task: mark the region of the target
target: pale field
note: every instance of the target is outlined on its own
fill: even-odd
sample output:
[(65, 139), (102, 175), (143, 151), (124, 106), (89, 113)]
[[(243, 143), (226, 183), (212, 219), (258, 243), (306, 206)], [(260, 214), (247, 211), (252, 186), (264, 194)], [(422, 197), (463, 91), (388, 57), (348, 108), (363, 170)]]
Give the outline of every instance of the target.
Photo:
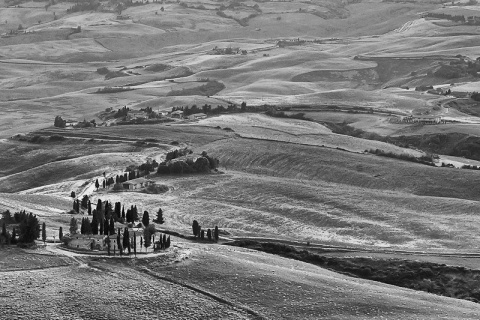
[[(320, 316), (333, 319), (437, 319), (444, 316), (450, 319), (477, 319), (479, 311), (475, 303), (433, 295), (342, 275), (312, 265), (242, 248), (184, 242), (175, 240), (171, 249), (155, 257), (135, 260), (125, 259), (90, 258), (79, 255), (52, 255), (51, 250), (40, 249), (27, 253), (7, 254), (11, 259), (7, 267), (15, 271), (0, 272), (4, 281), (3, 294), (0, 298), (1, 319), (27, 319), (33, 316), (38, 319), (49, 319), (77, 314), (84, 319), (110, 318), (121, 319), (149, 319), (153, 318), (178, 319), (204, 318), (213, 319), (316, 319)], [(31, 297), (27, 303), (23, 296)]]
[[(39, 130), (38, 134), (59, 134), (83, 141), (91, 138), (113, 142), (110, 147), (71, 151), (72, 159), (52, 162), (48, 159), (70, 153), (68, 147), (50, 152), (37, 148), (15, 149), (11, 163), (2, 168), (0, 208), (31, 211), (46, 222), (49, 238), (62, 226), (66, 234), (71, 216), (63, 213), (72, 209), (71, 191), (97, 199), (122, 202), (126, 207), (136, 204), (140, 212), (149, 211), (152, 220), (160, 206), (167, 222), (159, 227), (191, 234), (191, 221), (196, 218), (205, 230), (217, 225), (231, 237), (265, 237), (333, 245), (446, 252), (479, 252), (478, 171), (437, 168), (360, 153), (369, 148), (419, 155), (417, 151), (334, 134), (320, 124), (255, 115), (224, 115), (185, 125), (122, 126), (80, 130), (38, 129), (51, 128), (55, 115), (77, 120), (92, 119), (107, 108), (140, 107), (168, 110), (175, 106), (238, 103), (254, 104), (363, 106), (383, 112), (434, 114), (433, 107), (444, 102), (442, 97), (393, 88), (384, 89), (383, 84), (403, 83), (410, 60), (400, 64), (395, 58), (450, 57), (459, 54), (478, 57), (478, 27), (457, 26), (445, 27), (432, 20), (419, 19), (418, 13), (437, 7), (431, 4), (370, 1), (343, 7), (337, 1), (257, 3), (264, 12), (241, 27), (234, 20), (218, 16), (213, 10), (184, 9), (175, 3), (147, 5), (128, 8), (123, 13), (133, 19), (117, 21), (115, 13), (83, 12), (65, 15), (69, 4), (59, 3), (45, 10), (43, 1), (28, 3), (26, 8), (0, 9), (0, 32), (5, 32), (22, 24), (34, 33), (3, 39), (0, 44), (0, 137)], [(82, 309), (84, 318), (150, 318), (181, 319), (202, 318), (235, 319), (252, 318), (239, 306), (247, 306), (272, 319), (288, 318), (387, 319), (478, 319), (478, 306), (470, 302), (455, 300), (348, 277), (306, 264), (237, 248), (174, 242), (174, 249), (191, 251), (188, 261), (165, 266), (160, 258), (145, 264), (162, 275), (177, 278), (234, 302), (237, 307), (225, 304), (176, 283), (159, 280), (132, 264), (71, 259), (74, 265), (42, 270), (2, 273), (6, 295), (0, 297), (0, 318), (52, 318), (69, 316)], [(222, 174), (151, 177), (171, 190), (157, 195), (133, 192), (96, 191), (93, 184), (105, 172), (113, 177), (132, 164), (139, 165), (148, 159), (162, 161), (173, 140), (194, 149), (194, 157), (205, 151), (219, 159)], [(346, 121), (358, 128), (383, 134), (411, 134), (461, 132), (478, 135), (478, 127), (471, 125), (424, 126), (404, 129), (387, 124), (385, 115), (318, 114), (319, 119)], [(199, 84), (192, 82), (205, 77), (225, 83), (226, 89), (211, 97), (166, 97), (168, 91)], [(312, 14), (295, 12), (300, 8), (327, 12), (326, 8), (336, 8), (347, 16), (343, 19), (323, 19)], [(95, 70), (103, 66), (116, 71), (125, 66), (137, 75), (107, 80)], [(279, 48), (274, 44), (283, 39), (322, 39), (323, 43)], [(99, 88), (136, 84), (139, 90), (112, 94), (90, 94)], [(248, 55), (210, 55), (214, 46), (248, 49)], [(148, 72), (145, 67), (157, 63), (178, 67), (164, 72)], [(156, 138), (157, 147), (135, 149), (136, 141)], [(230, 14), (240, 18), (255, 11), (242, 6)], [(428, 61), (417, 65), (422, 73), (435, 65)], [(69, 27), (82, 27), (82, 32), (68, 36)], [(314, 75), (307, 81), (295, 82), (295, 76)], [(110, 302), (134, 295), (139, 298), (120, 303)], [(218, 2), (206, 1), (208, 9), (218, 6)], [(450, 109), (451, 117), (467, 117)], [(372, 58), (368, 61), (353, 59), (356, 55)], [(38, 266), (50, 267), (39, 258)], [(377, 58), (392, 58), (382, 64)], [(258, 2), (246, 1), (250, 7)], [(53, 11), (59, 18), (53, 22)]]
[(367, 140), (332, 133), (329, 129), (319, 124), (300, 120), (291, 119), (271, 118), (265, 115), (249, 114), (243, 114), (239, 115), (228, 115), (200, 120), (199, 125), (230, 127), (235, 133), (244, 138), (262, 139), (262, 140), (286, 142), (306, 145), (321, 146), (332, 148), (339, 148), (354, 152), (363, 152), (370, 149), (378, 149), (399, 154), (410, 154), (416, 156), (422, 155), (423, 153), (410, 149), (402, 148), (389, 144), (377, 141)]

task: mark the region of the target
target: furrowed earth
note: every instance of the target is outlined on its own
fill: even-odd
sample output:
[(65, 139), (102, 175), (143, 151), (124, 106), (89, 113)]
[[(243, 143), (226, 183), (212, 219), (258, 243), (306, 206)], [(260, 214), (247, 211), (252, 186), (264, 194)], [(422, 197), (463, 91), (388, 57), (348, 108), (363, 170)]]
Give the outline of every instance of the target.
[[(84, 2), (0, 0), (0, 212), (32, 212), (46, 227), (46, 241), (37, 240), (34, 246), (0, 244), (0, 319), (478, 319), (480, 315), (478, 284), (480, 237), (479, 199), (480, 137), (479, 96), (480, 48), (478, 23), (480, 6), (472, 2), (351, 0), (345, 1), (199, 1), (195, 0), (139, 2), (117, 1)], [(137, 254), (119, 256), (118, 247), (112, 252), (67, 247), (58, 241), (59, 227), (68, 235), (71, 218), (92, 218), (84, 208), (72, 213), (72, 191), (79, 200), (87, 195), (94, 206), (98, 200), (138, 207), (140, 216), (148, 210), (151, 222), (162, 207), (165, 224), (156, 223), (157, 233), (171, 235), (172, 247), (158, 252), (139, 246)], [(203, 152), (218, 160), (218, 167), (208, 173), (148, 174), (157, 187), (131, 190), (100, 186), (103, 180), (125, 174), (127, 167), (167, 160), (167, 154), (186, 148), (192, 152), (179, 160), (201, 158)], [(221, 235), (218, 243), (193, 237), (192, 221), (197, 220), (204, 231), (218, 226)], [(0, 214), (0, 222), (10, 233), (20, 226)], [(142, 228), (130, 228), (139, 242)], [(194, 107), (201, 117), (186, 116)], [(59, 116), (65, 125), (54, 126)], [(114, 229), (128, 226), (117, 221)], [(174, 113), (183, 110), (185, 119)]]

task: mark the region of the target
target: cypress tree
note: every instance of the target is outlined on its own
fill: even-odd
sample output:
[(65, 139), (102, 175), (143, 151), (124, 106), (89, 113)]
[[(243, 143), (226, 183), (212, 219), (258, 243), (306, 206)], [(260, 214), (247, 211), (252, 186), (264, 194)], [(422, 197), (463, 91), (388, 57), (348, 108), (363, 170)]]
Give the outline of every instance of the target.
[(165, 249), (166, 247), (167, 241), (166, 234), (163, 234), (163, 245)]
[(105, 218), (103, 223), (104, 225), (103, 229), (104, 233), (104, 235), (109, 235), (109, 221)]
[(149, 246), (150, 248), (151, 242), (151, 235), (149, 229), (145, 228), (147, 229), (144, 229), (144, 245), (146, 249), (146, 252)]
[(106, 185), (106, 183), (104, 179), (102, 183), (103, 189), (105, 189)]
[(61, 226), (59, 229), (59, 236), (60, 242), (63, 238), (63, 229)]
[(97, 213), (100, 213), (102, 209), (102, 203), (101, 199), (98, 199), (96, 209)]
[(1, 235), (6, 237), (7, 232), (6, 229), (6, 225), (4, 221), (2, 227), (2, 231)]
[(117, 239), (117, 243), (120, 255), (122, 256), (122, 246), (120, 236), (120, 228), (118, 228)]
[(125, 221), (126, 217), (125, 213), (124, 206), (122, 206), (122, 211), (121, 216), (124, 221)]
[(105, 201), (104, 216), (105, 218), (109, 218), (109, 202), (107, 201)]
[(46, 238), (46, 226), (45, 222), (43, 222), (42, 227), (42, 239), (44, 243), (45, 246)]
[(210, 229), (208, 229), (207, 232), (207, 237), (210, 242), (212, 239), (212, 234)]
[(99, 185), (100, 187), (98, 179), (96, 179), (95, 186), (95, 187), (98, 191)]
[(169, 235), (166, 242), (166, 248), (169, 248), (170, 246), (171, 241), (170, 243), (171, 240), (170, 239), (170, 235)]
[(219, 231), (218, 226), (215, 226), (214, 233), (214, 237), (215, 241), (218, 241), (219, 239)]
[(115, 229), (113, 215), (110, 219), (109, 230), (111, 235), (115, 234)]
[(127, 209), (126, 218), (127, 223), (133, 222), (132, 217), (132, 213), (130, 209)]
[(199, 225), (197, 220), (194, 220), (192, 224), (192, 231), (195, 237), (198, 237), (199, 235)]
[(145, 227), (147, 227), (149, 224), (149, 215), (148, 211), (144, 211), (143, 217), (142, 218), (142, 222)]
[(72, 217), (70, 223), (70, 234), (73, 235), (77, 233), (78, 231), (78, 223), (76, 218)]
[(159, 208), (157, 212), (157, 216), (155, 220), (152, 221), (159, 224), (163, 224), (165, 221), (163, 217), (163, 212), (161, 208)]
[(136, 258), (136, 234), (135, 231), (133, 236), (134, 248), (134, 254)]
[(88, 205), (89, 199), (87, 195), (84, 195), (81, 202), (81, 207), (85, 209), (89, 208), (88, 207)]
[[(97, 216), (98, 215), (94, 214), (92, 219), (91, 226), (92, 233), (95, 235), (97, 235), (99, 230), (98, 229), (98, 223)], [(95, 209), (94, 212), (96, 212)]]
[(162, 236), (162, 234), (160, 234), (159, 239), (160, 249), (164, 249), (164, 244)]
[(89, 219), (89, 218), (86, 217), (85, 220), (85, 231), (84, 231), (86, 235), (92, 234), (92, 225)]
[(203, 230), (201, 230), (201, 239), (204, 240), (205, 235), (205, 231)]
[(102, 218), (100, 221), (99, 219), (99, 233), (100, 235), (104, 235), (104, 222)]
[(85, 233), (85, 218), (82, 218), (80, 230), (80, 233), (83, 234)]
[(89, 199), (87, 207), (88, 211), (87, 210), (89, 216), (90, 214), (91, 216), (92, 212), (91, 201)]
[(135, 221), (139, 220), (137, 206), (135, 205), (133, 209), (133, 220)]

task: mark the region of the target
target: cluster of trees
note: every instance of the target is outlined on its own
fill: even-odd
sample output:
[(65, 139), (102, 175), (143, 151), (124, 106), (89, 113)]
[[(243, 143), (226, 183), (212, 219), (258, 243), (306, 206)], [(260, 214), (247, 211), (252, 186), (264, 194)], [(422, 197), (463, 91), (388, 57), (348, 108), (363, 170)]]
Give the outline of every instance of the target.
[(425, 15), (428, 17), (436, 18), (439, 19), (443, 19), (461, 23), (466, 23), (466, 20), (464, 16), (462, 15), (452, 15), (443, 13), (433, 12), (429, 12)]
[(66, 120), (65, 120), (60, 116), (56, 116), (54, 120), (54, 126), (56, 127), (65, 128), (66, 126)]
[[(197, 238), (204, 240), (205, 238), (205, 232), (199, 224), (197, 220), (193, 220), (192, 227), (192, 229), (193, 235)], [(214, 230), (212, 231), (211, 229), (207, 229), (206, 236), (209, 241), (218, 241), (219, 237), (219, 231), (218, 226), (215, 226)]]
[(174, 161), (170, 160), (162, 162), (158, 167), (157, 174), (176, 174), (199, 173), (206, 173), (217, 169), (219, 164), (219, 160), (211, 157), (204, 151), (201, 157), (198, 157), (195, 161), (191, 158), (187, 158), (184, 160), (179, 159)]
[(475, 101), (480, 101), (480, 93), (476, 92), (473, 92), (470, 97)]
[(206, 83), (200, 86), (196, 87), (188, 88), (184, 88), (180, 90), (173, 90), (167, 93), (167, 96), (188, 96), (192, 95), (207, 96), (211, 96), (225, 89), (225, 85), (217, 80), (213, 80)]
[(403, 153), (402, 154), (398, 154), (391, 152), (387, 152), (383, 150), (377, 149), (370, 149), (364, 151), (370, 153), (380, 156), (398, 159), (406, 161), (414, 162), (423, 164), (431, 166), (435, 166), (435, 164), (432, 156), (430, 155), (426, 156), (416, 157), (412, 155)]
[[(27, 213), (24, 211), (16, 212), (12, 218), (10, 211), (8, 210), (2, 213), (2, 217), (3, 222), (2, 226), (2, 230), (0, 234), (0, 243), (6, 244), (27, 243), (31, 243), (40, 237), (40, 226), (38, 218), (32, 213)], [(17, 236), (17, 228), (13, 227), (11, 234), (7, 229), (7, 223), (14, 224), (18, 224), (18, 239)], [(42, 238), (44, 242), (46, 239), (46, 227), (44, 222), (42, 228)]]
[(212, 109), (212, 105), (206, 104), (199, 108), (198, 106), (194, 104), (191, 107), (187, 106), (176, 107), (172, 107), (172, 112), (180, 110), (183, 111), (184, 116), (188, 116), (192, 114), (200, 113), (204, 113), (208, 115), (215, 115), (225, 113), (232, 113), (243, 112), (247, 111), (247, 106), (246, 102), (242, 102), (239, 109), (237, 105), (233, 104), (229, 104), (226, 108), (222, 105), (217, 105), (217, 107)]
[(124, 106), (124, 107), (120, 109), (115, 113), (114, 118), (123, 118), (127, 116), (129, 111), (131, 110), (128, 107)]
[(285, 118), (297, 119), (302, 120), (309, 120), (309, 119), (305, 117), (305, 113), (286, 114), (284, 111), (278, 111), (273, 108), (267, 111), (266, 110), (266, 114), (272, 117)]
[(67, 13), (70, 13), (82, 11), (96, 11), (99, 6), (101, 5), (99, 1), (97, 0), (91, 0), (83, 2), (78, 2), (74, 5), (68, 9), (67, 8)]

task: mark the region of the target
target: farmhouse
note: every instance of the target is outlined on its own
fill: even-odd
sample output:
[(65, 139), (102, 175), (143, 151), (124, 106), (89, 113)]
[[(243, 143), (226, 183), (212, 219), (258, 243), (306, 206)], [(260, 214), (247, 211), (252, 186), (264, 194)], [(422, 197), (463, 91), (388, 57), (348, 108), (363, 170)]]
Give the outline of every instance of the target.
[(194, 120), (207, 118), (207, 115), (203, 113), (195, 113), (197, 114), (192, 114), (188, 116), (189, 120)]
[(173, 118), (183, 118), (183, 112), (182, 110), (178, 110), (173, 112), (172, 111), (171, 116)]
[(129, 190), (134, 190), (149, 186), (154, 184), (156, 183), (152, 180), (147, 179), (143, 178), (136, 178), (138, 179), (133, 179), (129, 181), (122, 183), (124, 189)]

